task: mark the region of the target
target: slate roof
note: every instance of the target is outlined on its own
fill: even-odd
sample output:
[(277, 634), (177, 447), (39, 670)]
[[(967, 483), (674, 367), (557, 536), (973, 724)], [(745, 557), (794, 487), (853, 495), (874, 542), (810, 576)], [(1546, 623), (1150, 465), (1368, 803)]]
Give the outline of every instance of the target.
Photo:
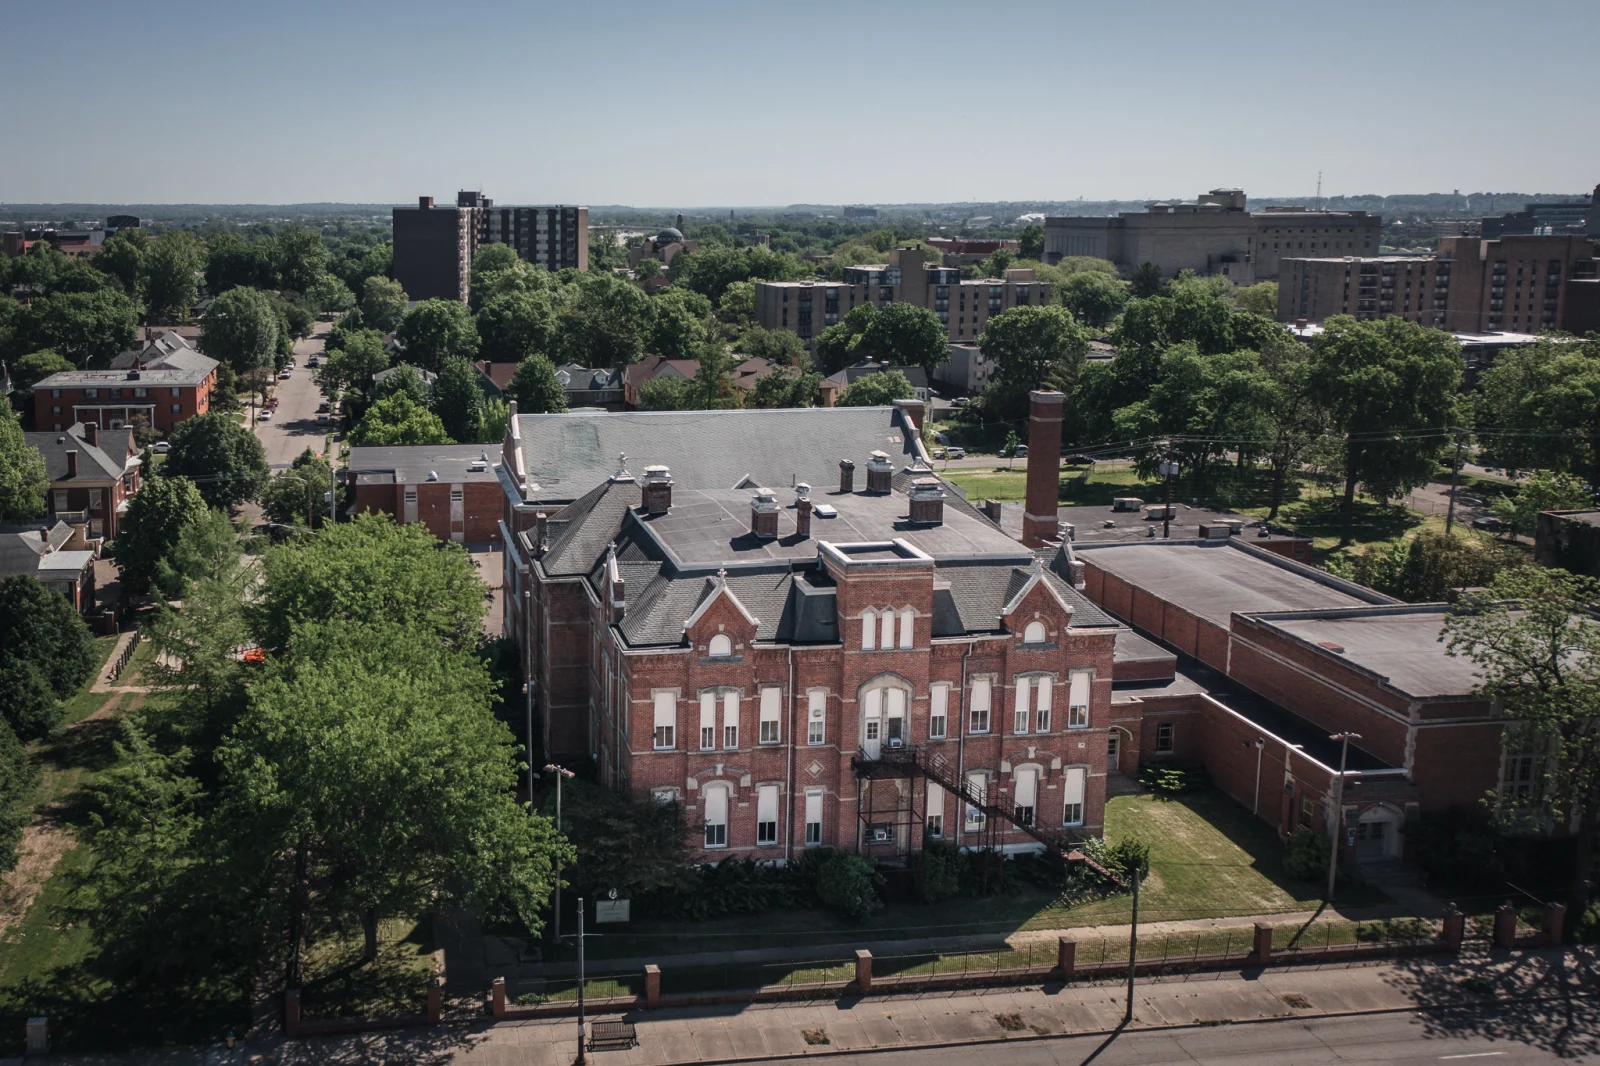
[(589, 391), (621, 390), (623, 386), (621, 371), (605, 368), (587, 368), (574, 364), (562, 364), (556, 368), (556, 375), (566, 391), (584, 392)]
[(749, 477), (756, 484), (782, 489), (804, 480), (820, 491), (837, 485), (840, 458), (855, 460), (857, 484), (864, 483), (864, 464), (872, 450), (885, 450), (900, 467), (921, 449), (895, 407), (665, 412), (587, 412), (517, 416), (524, 467), (529, 482), (524, 494), (528, 502), (576, 500), (616, 472), (619, 455), (626, 454), (629, 468), (639, 475), (647, 465), (667, 464), (677, 485), (696, 488), (733, 488)]
[(914, 389), (928, 389), (928, 382), (925, 368), (918, 366), (892, 366), (886, 363), (872, 362), (865, 362), (844, 368), (828, 376), (826, 380), (846, 386), (863, 377), (886, 371), (899, 371), (905, 376)]
[[(78, 481), (109, 481), (121, 479), (126, 463), (99, 447), (88, 443), (83, 437), (83, 425), (76, 422), (70, 429), (62, 432), (26, 432), (26, 442), (39, 451), (45, 461), (47, 476), (52, 483), (67, 480), (67, 452), (75, 449), (78, 453)], [(105, 440), (111, 434), (102, 434), (100, 439), (114, 446), (119, 439), (126, 448), (126, 436), (120, 431), (110, 442)]]
[(96, 558), (94, 551), (61, 551), (56, 549), (72, 536), (72, 527), (58, 520), (53, 527), (45, 528), (38, 527), (0, 531), (0, 577), (22, 574), (36, 577), (45, 572), (80, 572)]
[(548, 532), (550, 545), (542, 560), (546, 572), (555, 575), (577, 575), (589, 573), (621, 530), (625, 512), (641, 503), (640, 488), (636, 482), (607, 480), (577, 501), (562, 509), (550, 524), (552, 530), (560, 523), (559, 532)]

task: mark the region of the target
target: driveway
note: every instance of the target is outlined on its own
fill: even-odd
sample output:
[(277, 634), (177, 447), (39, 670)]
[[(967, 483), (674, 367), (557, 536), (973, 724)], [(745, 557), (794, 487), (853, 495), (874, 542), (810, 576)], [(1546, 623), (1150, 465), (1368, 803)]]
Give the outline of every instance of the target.
[(273, 390), (280, 404), (270, 421), (257, 421), (255, 431), (263, 445), (269, 465), (275, 470), (288, 468), (294, 459), (308, 447), (319, 453), (324, 450), (324, 439), (329, 426), (316, 423), (316, 408), (324, 400), (314, 380), (314, 372), (305, 366), (309, 357), (322, 352), (329, 324), (319, 321), (312, 336), (296, 343), (294, 349), (297, 366), (293, 368), (289, 379), (277, 381)]

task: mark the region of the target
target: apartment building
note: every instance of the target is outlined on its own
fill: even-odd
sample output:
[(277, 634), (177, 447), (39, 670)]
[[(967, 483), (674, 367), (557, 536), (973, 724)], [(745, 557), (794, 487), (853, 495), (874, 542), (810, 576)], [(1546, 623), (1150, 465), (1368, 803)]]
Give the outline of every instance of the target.
[(856, 307), (869, 303), (880, 308), (894, 302), (908, 302), (935, 312), (952, 342), (976, 339), (989, 319), (1013, 307), (1048, 303), (1049, 285), (1038, 281), (1032, 269), (1009, 269), (1004, 278), (961, 279), (960, 269), (927, 262), (927, 254), (919, 249), (891, 250), (888, 263), (845, 267), (841, 281), (756, 282), (755, 300), (757, 320), (765, 329), (787, 329), (798, 333), (809, 349), (815, 336)]
[(1283, 259), (1321, 254), (1375, 255), (1379, 246), (1382, 218), (1359, 211), (1322, 211), (1280, 206), (1253, 213), (1248, 211), (1246, 194), (1240, 189), (1214, 189), (1192, 201), (1150, 203), (1145, 212), (1123, 212), (1116, 216), (1050, 217), (1045, 220), (1045, 260), (1051, 264), (1072, 256), (1088, 256), (1110, 260), (1127, 273), (1148, 262), (1159, 266), (1165, 275), (1174, 276), (1182, 270), (1227, 276), (1240, 286), (1278, 278)]
[(588, 245), (587, 207), (563, 205), (500, 207), (477, 191), (458, 191), (455, 206), (436, 206), (433, 197), (420, 196), (417, 208), (399, 207), (393, 208), (394, 276), (413, 301), (439, 298), (466, 301), (469, 296), (472, 260), (480, 246), (489, 243), (503, 243), (515, 249), (521, 258), (553, 270), (568, 268), (586, 270)]
[(1437, 258), (1452, 263), (1450, 293), (1445, 328), (1461, 331), (1544, 331), (1568, 329), (1565, 320), (1569, 283), (1592, 279), (1597, 276), (1593, 241), (1580, 234), (1563, 235), (1509, 235), (1496, 239), (1440, 238)]
[(35, 382), (32, 392), (35, 408), (35, 428), (59, 432), (75, 423), (94, 423), (113, 430), (143, 422), (158, 433), (167, 434), (180, 422), (208, 412), (219, 364), (216, 360), (190, 352), (157, 369), (63, 371)]
[(1365, 257), (1292, 258), (1283, 260), (1279, 286), (1278, 318), (1282, 321), (1320, 322), (1331, 315), (1350, 315), (1363, 320), (1395, 316), (1430, 327), (1445, 328), (1453, 262), (1429, 256), (1381, 256)]

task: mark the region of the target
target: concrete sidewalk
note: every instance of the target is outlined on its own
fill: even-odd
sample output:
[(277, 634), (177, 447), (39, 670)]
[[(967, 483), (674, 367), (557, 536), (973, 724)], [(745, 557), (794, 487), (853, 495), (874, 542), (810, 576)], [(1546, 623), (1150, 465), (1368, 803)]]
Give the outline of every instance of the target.
[[(1588, 950), (1488, 954), (1450, 962), (1424, 958), (1348, 966), (1277, 967), (1139, 980), (1132, 1029), (1226, 1026), (1276, 1019), (1333, 1017), (1378, 1012), (1416, 1012), (1429, 1031), (1458, 1035), (1485, 1035), (1574, 1054), (1600, 1053), (1600, 1001), (1596, 1000), (1595, 952)], [(666, 1009), (592, 1018), (635, 1022), (639, 1047), (589, 1053), (596, 1066), (672, 1066), (951, 1046), (975, 1046), (1116, 1031), (1122, 1023), (1126, 991), (1121, 982), (1037, 985), (996, 991), (887, 995), (785, 1003)], [(577, 1025), (572, 1017), (495, 1024), (485, 1021), (420, 1029), (290, 1041), (271, 1033), (236, 1047), (169, 1049), (126, 1055), (52, 1056), (62, 1064), (195, 1066), (217, 1064), (423, 1063), (432, 1066), (565, 1066), (574, 1059)]]

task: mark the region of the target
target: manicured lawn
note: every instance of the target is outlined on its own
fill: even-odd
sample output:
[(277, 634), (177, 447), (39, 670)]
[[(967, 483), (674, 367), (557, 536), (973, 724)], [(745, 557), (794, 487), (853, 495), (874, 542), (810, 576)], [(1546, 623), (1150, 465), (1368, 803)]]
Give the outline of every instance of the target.
[(66, 712), (61, 725), (70, 726), (98, 710), (113, 694), (104, 692), (91, 692), (91, 688), (104, 674), (110, 656), (118, 641), (117, 635), (94, 638), (95, 652), (95, 670), (77, 693), (65, 702)]
[(432, 923), (398, 919), (379, 924), (378, 959), (374, 965), (360, 962), (362, 943), (358, 930), (341, 939), (324, 942), (309, 952), (304, 962), (307, 980), (301, 1004), (307, 1017), (336, 1017), (414, 1013), (425, 1008), (427, 982), (433, 971)]

